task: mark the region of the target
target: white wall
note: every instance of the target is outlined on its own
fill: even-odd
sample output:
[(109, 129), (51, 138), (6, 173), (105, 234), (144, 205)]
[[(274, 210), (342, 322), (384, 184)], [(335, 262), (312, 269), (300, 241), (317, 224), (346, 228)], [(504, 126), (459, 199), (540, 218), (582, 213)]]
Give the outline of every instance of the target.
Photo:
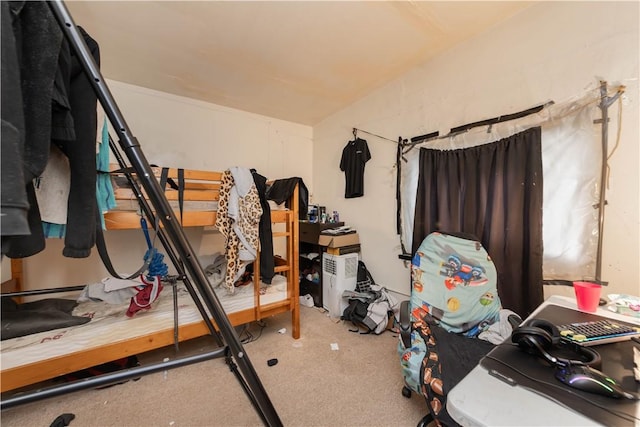
[[(312, 127), (275, 119), (108, 80), (108, 85), (133, 135), (137, 137), (149, 162), (157, 165), (209, 170), (224, 170), (233, 166), (253, 168), (269, 179), (287, 178), (295, 176), (302, 177), (306, 185), (312, 186), (311, 166), (312, 160)], [(63, 241), (56, 239), (47, 239), (45, 251), (24, 260), (26, 286), (31, 289), (91, 283), (108, 276), (95, 248), (88, 259), (71, 259), (62, 257)], [(109, 252), (119, 273), (132, 272), (142, 265), (143, 257), (147, 247), (141, 230), (116, 230), (105, 233)], [(223, 241), (219, 233), (195, 228), (186, 230), (188, 240), (200, 256), (223, 250)], [(3, 279), (7, 276), (8, 264), (5, 260), (3, 264)]]
[(138, 139), (146, 156), (151, 163), (162, 165), (175, 165), (192, 169), (223, 170), (233, 166), (256, 168), (258, 172), (270, 179), (297, 176), (302, 177), (306, 184), (311, 185), (311, 159), (312, 129), (307, 126), (242, 111), (113, 81), (107, 81), (126, 121)]
[[(635, 2), (539, 2), (502, 24), (471, 40), (465, 42), (406, 74), (314, 127), (314, 201), (339, 211), (342, 219), (360, 232), (363, 258), (377, 282), (403, 294), (408, 294), (410, 289), (409, 269), (397, 256), (400, 252), (399, 239), (395, 231), (395, 144), (366, 134), (358, 135), (368, 140), (372, 158), (365, 169), (365, 197), (344, 200), (344, 175), (339, 169), (341, 152), (355, 127), (395, 140), (400, 135), (406, 138), (436, 131), (444, 136), (451, 127), (526, 109), (549, 100), (559, 102), (584, 94), (585, 89), (597, 87), (599, 79), (626, 86), (622, 111), (622, 132), (619, 147), (609, 162), (611, 168), (605, 219), (602, 279), (611, 283), (605, 292), (640, 294), (639, 170), (638, 74), (639, 3)], [(611, 108), (610, 147), (614, 145), (617, 126), (618, 103)], [(555, 287), (544, 292), (565, 294), (572, 289)]]
[[(638, 61), (638, 2), (540, 2), (501, 25), (444, 53), (327, 119), (313, 128), (111, 81), (109, 85), (127, 121), (151, 163), (206, 169), (224, 169), (233, 165), (253, 167), (269, 178), (301, 176), (312, 194), (311, 201), (339, 211), (342, 219), (358, 229), (362, 244), (362, 255), (377, 282), (403, 294), (409, 293), (409, 269), (397, 256), (400, 252), (399, 240), (395, 233), (395, 144), (364, 134), (360, 135), (369, 141), (372, 157), (365, 171), (365, 197), (344, 200), (344, 175), (339, 169), (340, 154), (354, 126), (395, 140), (398, 136), (409, 137), (438, 130), (445, 135), (450, 127), (524, 109), (552, 99), (558, 102), (583, 94), (585, 89), (596, 86), (599, 79), (626, 86), (620, 146), (610, 160), (611, 170), (605, 217), (603, 279), (611, 282), (607, 291), (640, 294), (639, 206)], [(105, 277), (106, 271), (94, 252), (89, 260), (73, 260), (62, 257), (62, 242), (48, 239), (46, 251), (24, 261), (28, 287), (50, 287), (66, 284), (80, 284)], [(136, 267), (146, 247), (140, 231), (114, 231), (106, 234), (116, 264), (122, 272)], [(217, 233), (188, 230), (189, 239), (197, 251), (209, 252), (221, 242)], [(612, 120), (610, 131), (612, 143), (616, 132), (616, 122)], [(610, 112), (615, 120), (618, 112), (616, 103)], [(550, 292), (563, 293), (571, 289), (555, 288)], [(3, 279), (8, 269), (3, 261)]]

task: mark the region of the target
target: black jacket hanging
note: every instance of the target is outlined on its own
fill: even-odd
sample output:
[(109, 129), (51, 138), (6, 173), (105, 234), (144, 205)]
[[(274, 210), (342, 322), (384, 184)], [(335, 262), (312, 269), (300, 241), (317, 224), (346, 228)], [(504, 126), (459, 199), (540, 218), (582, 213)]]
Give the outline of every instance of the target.
[(273, 244), (273, 240), (270, 209), (266, 196), (267, 186), (265, 177), (257, 173), (256, 169), (251, 169), (251, 171), (259, 196), (261, 206), (263, 210), (259, 225), (260, 253), (260, 277), (261, 281), (270, 285), (275, 274), (274, 270), (275, 266)]
[(266, 195), (268, 200), (274, 200), (278, 205), (286, 201), (290, 198), (294, 191), (296, 184), (299, 184), (299, 220), (306, 220), (308, 212), (308, 190), (302, 179), (298, 177), (291, 177), (293, 178), (279, 179), (274, 181), (267, 191)]
[[(76, 258), (88, 257), (95, 242), (96, 176), (96, 165), (97, 97), (80, 61), (71, 50), (47, 4), (39, 2), (12, 2), (14, 18), (12, 22), (15, 40), (3, 40), (3, 55), (8, 42), (14, 41), (18, 47), (17, 58), (23, 84), (21, 90), (24, 115), (24, 159), (24, 183), (29, 204), (28, 217), (29, 233), (6, 238), (3, 228), (2, 252), (12, 258), (21, 258), (33, 255), (43, 250), (45, 246), (41, 218), (32, 180), (41, 175), (48, 161), (50, 144), (55, 144), (69, 158), (71, 181), (67, 210), (64, 256)], [(98, 66), (100, 62), (99, 45), (82, 28), (77, 27)], [(7, 11), (3, 4), (3, 22)], [(20, 183), (11, 182), (15, 187)]]

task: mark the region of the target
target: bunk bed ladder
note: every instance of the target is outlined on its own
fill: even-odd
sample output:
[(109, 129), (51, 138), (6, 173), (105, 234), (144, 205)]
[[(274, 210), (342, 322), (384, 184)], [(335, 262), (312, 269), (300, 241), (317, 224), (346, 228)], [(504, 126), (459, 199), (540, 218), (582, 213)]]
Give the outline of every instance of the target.
[[(298, 220), (295, 216), (299, 209), (299, 185), (296, 185), (290, 199), (293, 204), (287, 211), (276, 211), (271, 213), (271, 215), (285, 215), (286, 220), (284, 221), (285, 227), (285, 231), (274, 231), (272, 234), (273, 238), (286, 238), (286, 257), (287, 262), (283, 264), (276, 263), (274, 270), (275, 274), (283, 273), (287, 280), (288, 308), (292, 315), (292, 321), (293, 329), (292, 334), (295, 338), (299, 337), (300, 332), (299, 323), (299, 289), (297, 285), (299, 278), (299, 267), (297, 262), (292, 262), (292, 260), (297, 260), (299, 256)], [(254, 275), (253, 283), (255, 292), (254, 297), (254, 304), (256, 317), (257, 321), (262, 319), (263, 308), (260, 299), (260, 294), (259, 290), (261, 285), (259, 276), (256, 272)], [(260, 249), (258, 248), (257, 254), (254, 264), (254, 272), (260, 271)]]
[[(79, 382), (37, 391), (1, 403), (4, 409), (20, 402), (25, 403), (72, 391), (95, 387), (99, 383), (116, 382), (127, 378), (160, 371), (217, 357), (224, 357), (262, 420), (268, 426), (282, 426), (282, 423), (243, 347), (238, 335), (228, 319), (220, 302), (210, 286), (206, 275), (186, 237), (178, 218), (174, 217), (173, 211), (148, 162), (137, 140), (131, 132), (70, 14), (62, 0), (50, 0), (48, 3), (73, 51), (77, 56), (110, 122), (118, 136), (120, 146), (128, 159), (164, 228), (163, 237), (167, 247), (173, 246), (176, 254), (169, 255), (176, 265), (180, 259), (199, 292), (202, 300), (211, 314), (227, 347), (203, 355), (187, 357), (169, 362), (114, 373)], [(193, 289), (188, 289), (194, 299), (198, 298)], [(201, 311), (206, 323), (208, 316)]]

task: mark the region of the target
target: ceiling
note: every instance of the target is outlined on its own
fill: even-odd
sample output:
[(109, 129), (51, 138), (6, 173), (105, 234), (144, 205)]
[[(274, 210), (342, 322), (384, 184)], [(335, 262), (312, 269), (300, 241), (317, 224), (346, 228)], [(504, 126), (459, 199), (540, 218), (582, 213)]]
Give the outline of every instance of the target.
[(439, 53), (509, 18), (531, 4), (531, 2), (469, 1), (115, 1), (70, 1), (66, 4), (76, 24), (82, 26), (100, 44), (102, 73), (106, 78), (302, 124), (313, 125)]

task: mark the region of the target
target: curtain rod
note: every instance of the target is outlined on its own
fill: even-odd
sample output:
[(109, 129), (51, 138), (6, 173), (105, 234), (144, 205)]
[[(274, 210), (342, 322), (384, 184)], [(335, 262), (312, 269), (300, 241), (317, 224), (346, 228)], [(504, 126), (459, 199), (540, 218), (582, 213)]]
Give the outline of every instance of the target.
[(411, 138), (411, 145), (414, 145), (420, 142), (422, 142), (428, 140), (433, 139), (439, 136), (439, 131), (438, 131), (430, 133), (414, 137)]
[(452, 128), (447, 135), (440, 136), (438, 131), (418, 136), (412, 137), (410, 143), (405, 139), (399, 138), (399, 141), (394, 140), (354, 127), (353, 130), (354, 139), (357, 138), (357, 132), (359, 131), (396, 144), (400, 143), (402, 146), (409, 147), (403, 154), (405, 154), (418, 144), (429, 140), (446, 138), (469, 130), (476, 127), (495, 124), (521, 118), (537, 113), (546, 107), (554, 104), (554, 100), (549, 102), (518, 112), (470, 123)]
[(469, 130), (476, 127), (495, 124), (521, 118), (537, 113), (543, 109), (554, 104), (554, 100), (549, 102), (518, 112), (470, 123), (464, 125), (451, 128), (448, 134), (440, 137), (438, 132), (434, 132), (427, 134), (411, 138), (411, 143), (406, 145), (410, 146), (409, 150), (419, 143), (436, 138), (441, 139), (449, 137)]
[(405, 153), (406, 154), (414, 148), (418, 144), (430, 140), (435, 139), (439, 137), (439, 131), (430, 133), (414, 137), (411, 138), (411, 143), (407, 143), (407, 140), (405, 139), (402, 145), (404, 147), (409, 147), (407, 150), (402, 152), (402, 158), (406, 163), (407, 159), (403, 157)]
[(550, 101), (550, 102), (525, 110), (519, 112), (497, 117), (490, 119), (480, 121), (471, 123), (453, 128), (450, 130), (449, 135), (453, 134), (463, 132), (475, 127), (495, 124), (520, 118), (537, 113), (543, 109), (548, 106), (553, 105), (554, 101)]

